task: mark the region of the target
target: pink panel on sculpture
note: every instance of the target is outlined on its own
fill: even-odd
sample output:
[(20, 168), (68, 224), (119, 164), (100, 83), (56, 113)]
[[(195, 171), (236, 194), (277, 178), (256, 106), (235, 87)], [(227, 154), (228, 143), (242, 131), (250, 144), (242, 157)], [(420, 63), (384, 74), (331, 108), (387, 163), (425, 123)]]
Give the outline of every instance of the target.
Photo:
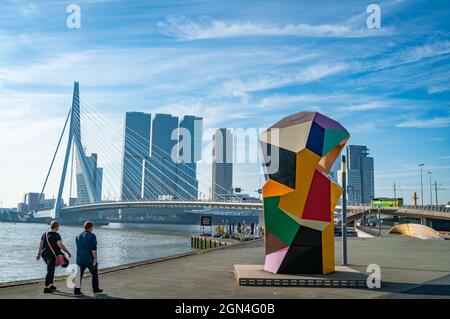
[(278, 273), (277, 272), (287, 252), (289, 247), (287, 247), (280, 250), (270, 254), (266, 255), (265, 259), (265, 263), (264, 270), (267, 271), (274, 273)]

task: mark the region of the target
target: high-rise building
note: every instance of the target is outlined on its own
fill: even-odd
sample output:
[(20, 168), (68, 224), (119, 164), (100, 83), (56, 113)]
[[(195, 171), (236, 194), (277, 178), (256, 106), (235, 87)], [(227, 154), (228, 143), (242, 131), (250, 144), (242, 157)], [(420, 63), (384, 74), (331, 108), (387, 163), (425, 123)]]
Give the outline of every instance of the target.
[(375, 195), (374, 176), (374, 161), (373, 157), (369, 157), (369, 150), (366, 146), (354, 145), (347, 145), (347, 183), (348, 201), (352, 204), (369, 204)]
[(213, 150), (212, 154), (213, 158), (212, 165), (212, 187), (211, 191), (212, 199), (217, 201), (229, 199), (232, 195), (233, 171), (233, 137), (230, 130), (225, 128), (217, 129), (213, 136)]
[(173, 198), (177, 198), (177, 174), (177, 151), (175, 147), (178, 141), (178, 118), (169, 114), (156, 114), (152, 122), (151, 158), (146, 163), (144, 190), (144, 197), (148, 199)]
[(125, 118), (125, 125), (124, 148), (122, 168), (121, 193), (122, 200), (135, 200), (143, 197), (143, 186), (144, 164), (148, 159), (150, 155), (151, 114), (139, 112), (127, 112)]
[(178, 129), (178, 150), (177, 154), (178, 158), (177, 169), (177, 188), (176, 192), (180, 199), (198, 200), (197, 162), (201, 159), (201, 151), (202, 135), (203, 121), (201, 117), (186, 115), (180, 121)]
[(92, 190), (94, 203), (101, 201), (102, 188), (103, 172), (103, 168), (98, 167), (98, 157), (96, 153), (93, 153), (89, 156), (85, 156), (85, 162), (87, 166), (86, 171), (87, 176), (85, 176), (82, 170), (81, 164), (81, 160), (77, 156), (76, 165), (76, 170), (77, 192), (77, 204), (80, 205), (91, 203), (90, 202), (87, 185), (88, 182)]
[(24, 202), (23, 202), (26, 208), (25, 209), (29, 211), (37, 211), (43, 205), (44, 195), (40, 198), (40, 193), (29, 192), (24, 195)]

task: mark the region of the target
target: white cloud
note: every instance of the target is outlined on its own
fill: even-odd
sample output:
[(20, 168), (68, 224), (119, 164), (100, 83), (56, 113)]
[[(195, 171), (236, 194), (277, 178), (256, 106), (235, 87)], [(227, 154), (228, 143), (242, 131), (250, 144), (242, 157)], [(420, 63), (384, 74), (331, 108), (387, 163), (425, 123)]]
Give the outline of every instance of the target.
[(27, 3), (19, 6), (18, 10), (21, 16), (29, 18), (29, 17), (33, 17), (39, 15), (40, 11), (39, 7), (36, 4), (32, 3)]
[(441, 41), (439, 42), (431, 43), (416, 47), (412, 49), (405, 52), (405, 62), (413, 62), (421, 60), (426, 58), (438, 56), (443, 55), (450, 53), (450, 41)]
[(239, 79), (235, 80), (227, 81), (223, 84), (223, 91), (233, 96), (245, 96), (247, 93), (276, 88), (296, 84), (302, 84), (316, 81), (326, 77), (334, 75), (342, 72), (348, 70), (349, 66), (344, 63), (329, 64), (324, 63), (309, 66), (302, 70), (297, 72), (292, 72), (288, 73), (279, 71), (279, 73), (262, 76), (258, 78), (244, 81)]
[(256, 105), (261, 108), (273, 108), (274, 106), (278, 108), (282, 107), (286, 107), (294, 105), (309, 105), (314, 104), (314, 105), (332, 101), (342, 96), (336, 94), (328, 95), (314, 95), (310, 94), (302, 95), (295, 95), (278, 94), (272, 95), (262, 98)]
[(397, 127), (402, 128), (441, 128), (450, 126), (450, 117), (448, 116), (446, 117), (437, 117), (430, 119), (413, 119), (405, 121), (396, 125)]
[(387, 103), (389, 102), (376, 101), (372, 101), (370, 102), (364, 103), (351, 105), (339, 108), (339, 110), (344, 112), (365, 111), (386, 108), (390, 106), (391, 105)]
[(349, 25), (343, 24), (322, 24), (318, 25), (302, 24), (290, 24), (282, 26), (251, 22), (227, 22), (204, 17), (196, 21), (182, 15), (168, 17), (165, 22), (158, 23), (159, 28), (163, 34), (175, 37), (182, 40), (195, 40), (219, 38), (241, 37), (248, 36), (284, 36), (307, 37), (323, 37), (352, 38), (385, 35), (391, 33), (390, 29), (386, 28), (374, 31), (366, 28), (356, 29)]
[(438, 84), (434, 86), (429, 87), (427, 90), (428, 93), (431, 94), (441, 93), (445, 92), (450, 91), (450, 84), (446, 83), (447, 84)]

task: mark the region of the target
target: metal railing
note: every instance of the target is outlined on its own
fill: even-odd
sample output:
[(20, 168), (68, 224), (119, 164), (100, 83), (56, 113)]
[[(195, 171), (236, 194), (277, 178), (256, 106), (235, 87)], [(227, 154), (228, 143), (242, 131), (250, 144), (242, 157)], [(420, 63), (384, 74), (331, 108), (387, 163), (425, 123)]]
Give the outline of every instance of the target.
[(378, 207), (377, 205), (357, 204), (350, 204), (349, 206), (348, 204), (348, 209), (356, 210), (360, 209), (361, 210), (371, 210), (379, 208), (382, 210), (403, 210), (420, 211), (431, 212), (446, 213), (450, 213), (450, 207), (447, 207), (443, 205), (437, 206), (433, 205), (421, 206), (405, 205), (397, 207), (386, 207), (382, 206)]
[(405, 205), (401, 207), (397, 207), (399, 208), (417, 211), (419, 210), (422, 211), (437, 212), (441, 212), (450, 213), (450, 208), (445, 206), (430, 206), (432, 205), (424, 206), (417, 206), (409, 205)]

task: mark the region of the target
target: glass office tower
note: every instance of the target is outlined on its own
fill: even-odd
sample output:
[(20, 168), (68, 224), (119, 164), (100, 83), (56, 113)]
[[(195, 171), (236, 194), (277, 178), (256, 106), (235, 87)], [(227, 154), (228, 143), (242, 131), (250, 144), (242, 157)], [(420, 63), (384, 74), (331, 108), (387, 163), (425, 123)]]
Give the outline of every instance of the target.
[(375, 195), (374, 176), (374, 161), (373, 157), (369, 157), (369, 150), (366, 146), (354, 145), (347, 145), (347, 155), (348, 175), (347, 179), (348, 191), (348, 201), (352, 204), (369, 204)]
[(177, 193), (177, 156), (176, 147), (178, 139), (178, 118), (169, 114), (156, 114), (152, 122), (151, 158), (146, 163), (144, 194), (145, 199), (171, 199), (178, 198)]
[(213, 152), (212, 175), (212, 200), (220, 201), (230, 199), (232, 196), (233, 168), (233, 137), (230, 130), (225, 128), (222, 128), (217, 130), (213, 136)]
[(201, 159), (201, 146), (202, 140), (203, 118), (194, 116), (188, 115), (180, 119), (178, 137), (178, 145), (177, 184), (177, 193), (180, 199), (197, 200), (198, 198), (197, 162)]
[(136, 200), (142, 198), (143, 194), (143, 186), (144, 164), (148, 159), (150, 155), (151, 114), (140, 112), (126, 112), (125, 127), (124, 146), (122, 170), (121, 193), (122, 200)]

